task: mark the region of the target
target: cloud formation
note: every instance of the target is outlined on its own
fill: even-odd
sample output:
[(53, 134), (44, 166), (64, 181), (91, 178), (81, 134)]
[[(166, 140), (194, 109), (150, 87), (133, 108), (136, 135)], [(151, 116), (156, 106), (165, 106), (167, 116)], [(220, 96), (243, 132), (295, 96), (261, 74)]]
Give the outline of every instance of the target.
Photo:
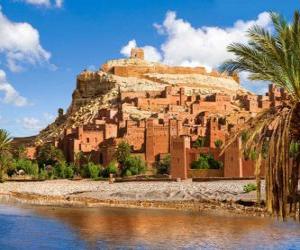
[[(165, 40), (161, 45), (159, 50), (151, 46), (144, 46), (154, 52), (155, 59), (169, 65), (192, 66), (204, 66), (209, 70), (216, 68), (226, 60), (233, 58), (233, 54), (227, 52), (227, 46), (234, 42), (247, 43), (246, 31), (255, 24), (268, 29), (271, 29), (271, 22), (268, 12), (261, 12), (256, 19), (247, 21), (239, 20), (235, 22), (232, 26), (223, 28), (219, 27), (211, 27), (205, 26), (199, 27), (195, 27), (187, 21), (177, 17), (175, 12), (169, 10), (162, 24), (154, 24), (154, 27), (160, 35), (164, 36)], [(126, 56), (129, 56), (130, 48), (137, 46), (137, 42), (133, 39), (121, 49), (121, 53)], [(149, 51), (145, 51), (145, 55), (150, 54)]]
[[(146, 60), (155, 62), (163, 60), (162, 59), (162, 57), (158, 50), (155, 47), (151, 46), (143, 46), (145, 47), (140, 47), (144, 49), (145, 58)], [(127, 57), (131, 56), (130, 55), (130, 52), (132, 48), (138, 47), (138, 46), (135, 39), (128, 41), (128, 44), (121, 48), (120, 53)]]
[(17, 120), (17, 123), (22, 124), (23, 129), (30, 131), (32, 133), (37, 133), (42, 129), (46, 127), (47, 125), (48, 124), (54, 120), (54, 115), (48, 113), (44, 113), (42, 119), (39, 119), (35, 117), (24, 117), (22, 118)]
[(2, 70), (0, 68), (0, 92), (2, 92), (4, 93), (4, 97), (2, 99), (3, 102), (8, 104), (12, 104), (16, 106), (24, 106), (28, 104), (28, 103), (27, 99), (19, 94), (10, 83), (9, 84), (6, 78), (6, 73)]
[(22, 70), (25, 65), (28, 64), (34, 65), (44, 63), (44, 62), (48, 63), (51, 56), (52, 55), (41, 46), (39, 36), (39, 32), (35, 29), (28, 23), (18, 23), (11, 21), (4, 15), (0, 8), (0, 53), (5, 55), (8, 67), (11, 71), (16, 72)]
[(53, 1), (47, 0), (19, 0), (28, 4), (29, 4), (37, 6), (48, 7), (52, 7), (61, 8), (63, 4), (63, 0), (57, 0)]

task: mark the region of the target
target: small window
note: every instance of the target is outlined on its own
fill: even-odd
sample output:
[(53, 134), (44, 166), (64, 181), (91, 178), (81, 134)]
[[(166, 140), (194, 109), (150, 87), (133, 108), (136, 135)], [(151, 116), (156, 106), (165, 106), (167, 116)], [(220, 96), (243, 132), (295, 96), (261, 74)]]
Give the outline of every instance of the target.
[(89, 138), (86, 138), (86, 142), (89, 143), (90, 142)]

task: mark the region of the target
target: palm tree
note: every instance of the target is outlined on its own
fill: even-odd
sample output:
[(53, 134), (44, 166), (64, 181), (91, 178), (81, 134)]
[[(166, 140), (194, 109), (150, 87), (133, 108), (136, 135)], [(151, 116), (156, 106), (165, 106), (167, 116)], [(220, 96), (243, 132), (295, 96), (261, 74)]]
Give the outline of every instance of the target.
[(3, 182), (3, 172), (10, 162), (9, 155), (10, 157), (9, 149), (10, 151), (11, 143), (11, 137), (10, 137), (8, 132), (2, 129), (0, 129), (0, 182)]
[[(249, 80), (257, 80), (268, 81), (283, 89), (288, 96), (279, 106), (273, 107), (260, 113), (245, 124), (245, 126), (240, 130), (249, 131), (250, 135), (248, 140), (246, 146), (252, 149), (256, 149), (258, 154), (262, 153), (264, 144), (268, 143), (268, 150), (266, 160), (266, 198), (268, 211), (281, 217), (284, 218), (288, 215), (287, 204), (289, 195), (294, 195), (298, 188), (291, 189), (290, 182), (293, 177), (298, 179), (298, 174), (300, 162), (300, 155), (297, 160), (298, 166), (291, 171), (291, 164), (289, 152), (289, 146), (292, 141), (299, 142), (300, 138), (300, 131), (299, 127), (300, 115), (300, 16), (296, 10), (292, 23), (288, 23), (283, 17), (275, 13), (269, 13), (274, 27), (272, 32), (256, 25), (253, 26), (247, 33), (249, 40), (248, 44), (235, 43), (228, 46), (228, 51), (235, 54), (235, 58), (226, 62), (221, 66), (221, 70), (234, 74), (244, 71), (249, 72)], [(231, 139), (229, 143), (241, 135), (241, 132)]]

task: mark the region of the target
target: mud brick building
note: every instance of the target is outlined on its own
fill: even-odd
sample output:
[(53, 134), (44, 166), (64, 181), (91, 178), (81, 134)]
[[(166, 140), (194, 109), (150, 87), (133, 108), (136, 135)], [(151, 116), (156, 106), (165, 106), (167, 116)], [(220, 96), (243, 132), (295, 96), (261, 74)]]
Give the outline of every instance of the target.
[[(53, 143), (63, 151), (68, 161), (73, 161), (76, 153), (81, 152), (92, 155), (95, 162), (106, 165), (112, 160), (117, 144), (124, 139), (131, 145), (133, 153), (140, 155), (145, 159), (150, 169), (167, 154), (171, 154), (172, 178), (189, 178), (190, 165), (192, 161), (196, 160), (200, 153), (210, 153), (224, 163), (224, 169), (215, 175), (230, 177), (254, 176), (254, 162), (244, 160), (240, 151), (241, 143), (239, 139), (226, 150), (224, 156), (219, 156), (219, 150), (216, 146), (216, 140), (226, 144), (226, 138), (242, 124), (262, 110), (278, 105), (287, 98), (284, 92), (273, 85), (269, 85), (269, 92), (265, 95), (256, 95), (242, 88), (237, 75), (231, 76), (215, 71), (207, 72), (204, 67), (191, 67), (169, 66), (159, 63), (149, 62), (144, 59), (144, 50), (136, 48), (131, 51), (131, 58), (112, 60), (108, 61), (97, 71), (93, 72), (85, 70), (77, 76), (76, 88), (73, 93), (72, 103), (65, 115), (41, 132), (37, 139), (39, 143)], [(195, 141), (200, 138), (205, 138), (205, 145), (199, 149), (193, 147)]]

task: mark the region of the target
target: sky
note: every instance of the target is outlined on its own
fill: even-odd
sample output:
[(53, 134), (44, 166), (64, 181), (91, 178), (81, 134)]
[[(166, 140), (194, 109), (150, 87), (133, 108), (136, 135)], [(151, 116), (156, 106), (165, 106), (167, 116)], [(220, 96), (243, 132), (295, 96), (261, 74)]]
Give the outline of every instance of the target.
[[(296, 0), (250, 0), (113, 0), (0, 0), (0, 128), (7, 129), (12, 136), (25, 136), (37, 134), (44, 127), (55, 119), (58, 108), (67, 109), (71, 102), (71, 96), (76, 84), (76, 75), (85, 69), (97, 70), (106, 60), (127, 57), (131, 48), (137, 46), (144, 48), (146, 59), (154, 61), (158, 61), (171, 65), (204, 66), (209, 70), (216, 68), (225, 60), (233, 57), (227, 52), (226, 47), (233, 42), (248, 42), (244, 32), (255, 23), (267, 29), (272, 28), (268, 12), (276, 11), (291, 21), (294, 10), (298, 9), (300, 2)], [(266, 83), (248, 81), (244, 73), (241, 84), (254, 92), (261, 93), (266, 90)]]

